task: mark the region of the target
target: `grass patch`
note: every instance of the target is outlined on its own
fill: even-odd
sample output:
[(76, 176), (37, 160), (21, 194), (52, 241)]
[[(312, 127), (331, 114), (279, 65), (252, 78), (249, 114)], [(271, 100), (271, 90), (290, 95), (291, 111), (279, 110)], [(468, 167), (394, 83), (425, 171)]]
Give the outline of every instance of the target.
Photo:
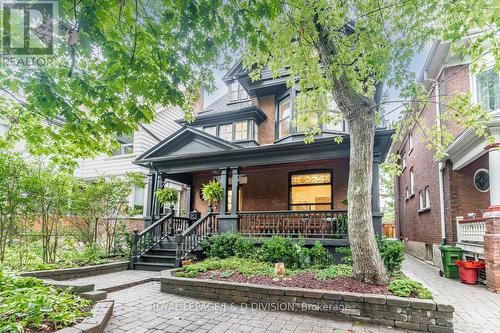
[(42, 280), (30, 277), (20, 277), (8, 274), (0, 269), (0, 312), (1, 332), (23, 332), (27, 329), (34, 330), (58, 329), (69, 326), (92, 314), (86, 311), (93, 303), (89, 300), (83, 299), (71, 293), (67, 290), (63, 290), (50, 286), (45, 286)]

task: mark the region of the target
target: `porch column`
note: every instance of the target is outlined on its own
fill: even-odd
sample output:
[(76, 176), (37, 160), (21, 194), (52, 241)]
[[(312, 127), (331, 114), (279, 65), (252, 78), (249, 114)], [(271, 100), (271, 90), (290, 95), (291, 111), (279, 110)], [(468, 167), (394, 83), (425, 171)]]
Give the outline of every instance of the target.
[(238, 190), (239, 180), (238, 167), (231, 167), (232, 175), (232, 190), (231, 211), (231, 215), (236, 216), (237, 214), (239, 197), (238, 199), (239, 192)]
[(486, 220), (486, 231), (484, 237), (484, 248), (486, 267), (487, 286), (491, 291), (500, 292), (500, 142), (487, 146), (489, 158), (489, 178), (490, 206), (483, 215)]
[(380, 198), (379, 175), (379, 166), (381, 159), (380, 153), (375, 153), (374, 156), (372, 170), (372, 216), (373, 226), (375, 234), (380, 241), (382, 238), (382, 219), (383, 215), (380, 209)]
[(236, 192), (237, 194), (238, 177), (238, 173), (237, 168), (231, 167), (233, 173), (232, 176), (232, 212), (229, 214), (227, 214), (227, 184), (228, 186), (227, 177), (227, 168), (221, 169), (221, 174), (220, 181), (223, 188), (223, 197), (220, 203), (220, 213), (217, 219), (218, 221), (218, 233), (237, 232), (238, 230), (238, 215), (234, 213), (237, 208), (237, 201), (235, 206), (234, 202), (236, 196), (234, 190), (236, 185)]
[(147, 187), (147, 192), (148, 190), (146, 201), (145, 223), (145, 227), (147, 227), (152, 224), (152, 217), (153, 209), (154, 201), (153, 203), (154, 198), (155, 184), (155, 174), (151, 172), (148, 174)]
[(160, 213), (160, 204), (156, 196), (156, 191), (159, 189), (161, 189), (162, 183), (162, 175), (160, 172), (156, 172), (156, 179), (155, 186), (155, 190), (153, 194), (154, 200), (154, 204), (155, 202), (153, 213), (155, 217), (159, 217)]
[(220, 215), (226, 215), (227, 209), (227, 182), (228, 184), (227, 177), (227, 168), (223, 168), (221, 169), (220, 182), (223, 189), (223, 194), (219, 204), (220, 204), (219, 211), (220, 211)]

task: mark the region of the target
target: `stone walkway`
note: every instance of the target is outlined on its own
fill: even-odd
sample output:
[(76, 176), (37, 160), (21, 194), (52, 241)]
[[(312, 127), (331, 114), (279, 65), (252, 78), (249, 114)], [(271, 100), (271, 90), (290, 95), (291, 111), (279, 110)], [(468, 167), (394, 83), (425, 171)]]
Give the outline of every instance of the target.
[(125, 270), (127, 271), (122, 271), (111, 273), (94, 276), (91, 276), (68, 280), (65, 281), (73, 281), (84, 284), (95, 284), (95, 290), (100, 290), (115, 291), (119, 289), (123, 289), (132, 286), (146, 282), (151, 281), (151, 279), (159, 279), (160, 275), (160, 272), (156, 272), (133, 270)]
[(455, 332), (465, 332), (469, 333), (482, 332), (500, 332), (500, 294), (494, 293), (490, 291), (483, 285), (468, 285), (460, 283), (459, 281), (440, 277), (438, 269), (427, 264), (411, 256), (407, 255), (403, 265), (403, 272), (409, 277), (421, 282), (433, 291), (436, 301), (444, 302), (453, 305), (455, 309), (454, 320), (454, 324)]
[(407, 332), (382, 326), (366, 325), (358, 325), (348, 322), (329, 320), (323, 317), (316, 317), (300, 313), (266, 311), (259, 309), (243, 308), (225, 303), (220, 303), (175, 295), (160, 292), (160, 285), (157, 281), (108, 294), (108, 298), (115, 300), (113, 316), (107, 326), (105, 332), (121, 333), (126, 332), (133, 332), (137, 333), (146, 332), (274, 332), (353, 333), (386, 333)]

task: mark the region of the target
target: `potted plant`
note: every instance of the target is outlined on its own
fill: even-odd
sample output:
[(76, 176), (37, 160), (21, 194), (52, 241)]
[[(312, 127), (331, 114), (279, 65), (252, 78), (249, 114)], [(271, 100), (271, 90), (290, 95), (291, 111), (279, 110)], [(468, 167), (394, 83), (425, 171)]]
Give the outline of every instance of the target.
[(160, 203), (161, 204), (165, 206), (170, 203), (170, 207), (166, 211), (170, 210), (173, 214), (174, 212), (173, 208), (174, 206), (172, 205), (176, 204), (179, 198), (179, 194), (177, 190), (172, 188), (166, 187), (163, 188), (156, 191), (156, 197), (157, 199)]
[(219, 181), (216, 180), (212, 180), (202, 186), (202, 194), (203, 200), (207, 201), (210, 203), (208, 204), (219, 202), (222, 198), (223, 194), (223, 190), (222, 186)]

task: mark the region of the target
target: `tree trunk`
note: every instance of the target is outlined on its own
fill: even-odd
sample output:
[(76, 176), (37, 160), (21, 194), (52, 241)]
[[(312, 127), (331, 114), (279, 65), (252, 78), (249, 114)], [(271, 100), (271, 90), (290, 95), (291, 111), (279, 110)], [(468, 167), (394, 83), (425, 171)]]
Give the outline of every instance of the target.
[(380, 255), (374, 233), (372, 218), (372, 178), (373, 150), (375, 130), (375, 113), (361, 108), (355, 112), (351, 112), (347, 119), (349, 127), (350, 139), (350, 161), (348, 191), (348, 232), (352, 253), (354, 278), (360, 281), (380, 285), (388, 284), (388, 277)]

